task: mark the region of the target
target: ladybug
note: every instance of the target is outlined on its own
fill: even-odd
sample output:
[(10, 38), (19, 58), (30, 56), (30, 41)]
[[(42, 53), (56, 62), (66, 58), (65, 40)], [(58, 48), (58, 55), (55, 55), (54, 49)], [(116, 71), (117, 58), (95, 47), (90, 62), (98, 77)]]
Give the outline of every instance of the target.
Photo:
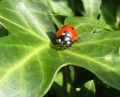
[(78, 37), (77, 31), (75, 29), (72, 25), (65, 25), (59, 29), (57, 33), (57, 37), (56, 41), (60, 48), (69, 48), (67, 47), (71, 46), (71, 44), (77, 41)]

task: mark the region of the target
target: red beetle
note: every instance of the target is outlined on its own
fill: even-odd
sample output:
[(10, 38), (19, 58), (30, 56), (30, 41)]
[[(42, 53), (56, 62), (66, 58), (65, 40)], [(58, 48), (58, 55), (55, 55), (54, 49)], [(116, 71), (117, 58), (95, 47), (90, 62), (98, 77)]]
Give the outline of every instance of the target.
[(78, 36), (77, 32), (73, 26), (69, 25), (65, 25), (59, 29), (57, 33), (57, 41), (56, 39), (57, 43), (57, 45), (58, 43), (61, 48), (66, 48), (70, 46), (70, 45), (76, 41), (77, 41), (78, 37)]

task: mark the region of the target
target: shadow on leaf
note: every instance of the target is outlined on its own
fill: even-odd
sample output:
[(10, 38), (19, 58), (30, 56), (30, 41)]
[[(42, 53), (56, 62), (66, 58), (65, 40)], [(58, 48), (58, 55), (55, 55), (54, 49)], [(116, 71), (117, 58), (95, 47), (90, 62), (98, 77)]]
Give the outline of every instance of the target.
[(56, 42), (56, 34), (52, 32), (47, 32), (47, 34), (50, 40), (51, 40), (50, 47), (53, 49), (58, 50), (59, 49)]
[(5, 26), (0, 25), (0, 38), (3, 37), (10, 35), (9, 34), (8, 30), (4, 27)]

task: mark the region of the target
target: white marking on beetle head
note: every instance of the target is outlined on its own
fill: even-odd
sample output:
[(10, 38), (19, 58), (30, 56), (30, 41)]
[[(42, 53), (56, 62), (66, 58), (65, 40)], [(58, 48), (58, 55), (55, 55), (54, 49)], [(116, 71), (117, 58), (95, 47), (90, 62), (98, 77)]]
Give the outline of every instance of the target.
[(58, 42), (61, 42), (61, 39), (58, 39)]
[(59, 43), (61, 42), (61, 39), (57, 39), (56, 42)]
[(67, 45), (71, 44), (71, 42), (69, 41), (67, 41)]

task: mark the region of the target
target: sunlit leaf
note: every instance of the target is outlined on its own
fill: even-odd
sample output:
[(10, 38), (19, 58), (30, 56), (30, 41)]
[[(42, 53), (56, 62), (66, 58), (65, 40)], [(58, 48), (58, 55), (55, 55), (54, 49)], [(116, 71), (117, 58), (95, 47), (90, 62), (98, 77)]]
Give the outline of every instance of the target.
[(85, 12), (85, 16), (87, 16), (93, 18), (93, 17), (97, 18), (98, 14), (100, 13), (100, 9), (102, 1), (103, 0), (82, 0), (84, 6)]
[(68, 2), (66, 1), (68, 0), (46, 0), (49, 7), (53, 12), (54, 14), (68, 16), (73, 16), (73, 13), (71, 8), (70, 7)]
[(91, 81), (86, 82), (84, 86), (82, 88), (80, 92), (80, 96), (83, 97), (95, 97), (95, 91), (96, 93), (94, 81), (93, 80), (89, 80)]

